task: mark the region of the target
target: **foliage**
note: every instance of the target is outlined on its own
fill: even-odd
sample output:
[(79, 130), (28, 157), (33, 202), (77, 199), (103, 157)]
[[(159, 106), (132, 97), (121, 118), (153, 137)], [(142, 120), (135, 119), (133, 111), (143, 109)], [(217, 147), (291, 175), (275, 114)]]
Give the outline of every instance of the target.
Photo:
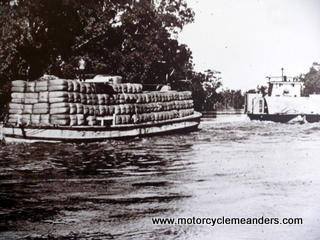
[(216, 104), (222, 100), (221, 95), (217, 93), (217, 89), (222, 86), (222, 82), (220, 80), (216, 75), (221, 73), (210, 69), (205, 71), (205, 73), (197, 72), (191, 72), (191, 80), (177, 81), (173, 82), (173, 88), (180, 90), (187, 90), (191, 91), (194, 99), (195, 110), (199, 111), (204, 110), (213, 110)]
[(320, 94), (320, 64), (314, 62), (308, 73), (300, 75), (300, 80), (304, 82), (305, 87), (303, 90), (303, 95), (309, 96), (307, 95), (312, 94)]
[(228, 107), (238, 108), (242, 108), (244, 104), (244, 97), (241, 92), (241, 90), (233, 90), (227, 89), (223, 91), (222, 90), (221, 95), (222, 101), (220, 102), (223, 106)]
[(101, 73), (120, 74), (129, 82), (165, 82), (169, 73), (173, 72), (174, 76), (185, 77), (192, 67), (191, 52), (185, 45), (180, 45), (174, 37), (177, 32), (182, 29), (184, 25), (193, 21), (194, 13), (186, 4), (184, 0), (56, 0), (49, 1), (37, 0), (10, 0), (0, 2), (0, 60), (4, 64), (0, 65), (1, 81), (9, 81), (15, 79), (35, 79), (46, 73), (58, 75), (62, 77), (72, 78), (76, 77), (79, 59), (83, 57), (86, 62), (86, 73)]

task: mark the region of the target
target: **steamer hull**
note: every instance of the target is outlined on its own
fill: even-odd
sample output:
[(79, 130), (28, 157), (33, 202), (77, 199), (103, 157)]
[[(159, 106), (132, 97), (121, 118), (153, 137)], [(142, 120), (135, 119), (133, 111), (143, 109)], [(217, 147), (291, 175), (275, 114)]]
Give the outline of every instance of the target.
[(110, 139), (118, 139), (125, 138), (142, 137), (152, 135), (166, 134), (174, 132), (185, 132), (197, 129), (202, 115), (201, 113), (196, 112), (192, 115), (176, 119), (168, 120), (155, 123), (131, 124), (124, 124), (120, 126), (115, 125), (113, 126), (94, 126), (90, 127), (86, 126), (66, 127), (48, 127), (44, 128), (40, 127), (27, 127), (29, 126), (20, 127), (16, 126), (12, 127), (5, 126), (3, 130), (6, 142), (85, 142), (102, 141)]
[(267, 121), (271, 121), (281, 123), (286, 123), (298, 117), (300, 115), (294, 114), (288, 114), (284, 115), (276, 114), (247, 114), (251, 121), (252, 120)]

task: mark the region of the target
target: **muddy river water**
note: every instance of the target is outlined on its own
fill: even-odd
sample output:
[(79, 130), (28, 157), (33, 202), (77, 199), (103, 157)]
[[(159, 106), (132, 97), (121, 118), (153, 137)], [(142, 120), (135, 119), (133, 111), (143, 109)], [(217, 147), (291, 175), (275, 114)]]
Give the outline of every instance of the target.
[(86, 144), (52, 144), (46, 143), (24, 144), (11, 144), (0, 146), (0, 239), (224, 239), (320, 239), (320, 123), (308, 124), (285, 124), (249, 121), (246, 116), (237, 112), (205, 113), (198, 131), (189, 133)]

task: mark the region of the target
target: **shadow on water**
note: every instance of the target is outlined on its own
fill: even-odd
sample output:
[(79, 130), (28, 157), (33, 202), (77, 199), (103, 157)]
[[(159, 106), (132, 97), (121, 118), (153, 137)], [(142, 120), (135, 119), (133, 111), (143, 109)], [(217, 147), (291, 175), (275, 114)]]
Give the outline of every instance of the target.
[[(190, 151), (192, 145), (184, 141), (182, 135), (176, 135), (167, 137), (159, 137), (143, 139), (138, 138), (124, 141), (110, 141), (102, 143), (80, 144), (50, 144), (46, 143), (24, 144), (14, 144), (0, 147), (0, 198), (1, 202), (0, 213), (0, 231), (14, 232), (25, 231), (38, 225), (42, 226), (42, 231), (49, 224), (55, 223), (55, 219), (65, 212), (102, 211), (110, 217), (108, 221), (123, 215), (126, 219), (138, 216), (142, 214), (153, 214), (169, 210), (164, 206), (159, 208), (159, 204), (178, 200), (189, 196), (181, 192), (170, 191), (175, 183), (168, 176), (185, 169), (188, 164), (180, 162), (179, 154)], [(128, 206), (137, 204), (146, 204), (151, 206), (139, 210), (126, 212), (115, 209), (111, 206)], [(177, 144), (172, 144), (173, 140)], [(107, 211), (105, 206), (109, 206)]]

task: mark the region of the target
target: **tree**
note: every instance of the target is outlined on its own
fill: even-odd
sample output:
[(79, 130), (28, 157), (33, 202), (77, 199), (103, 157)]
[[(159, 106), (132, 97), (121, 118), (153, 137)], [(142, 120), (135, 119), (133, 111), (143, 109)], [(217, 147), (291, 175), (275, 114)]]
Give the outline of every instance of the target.
[(319, 64), (316, 62), (314, 62), (308, 73), (300, 75), (299, 79), (304, 82), (305, 87), (303, 91), (303, 95), (309, 96), (307, 95), (312, 94), (320, 94), (320, 64)]
[[(234, 90), (226, 89), (221, 92), (222, 97), (222, 101), (219, 103), (223, 104), (224, 107), (232, 107), (237, 109), (238, 108), (242, 108), (244, 104), (244, 97), (241, 92), (241, 90)], [(249, 91), (254, 91), (254, 93), (256, 92), (255, 90), (251, 90)]]
[(0, 65), (1, 81), (8, 81), (16, 79), (35, 79), (46, 73), (55, 74), (57, 67), (57, 60), (61, 55), (61, 60), (65, 63), (61, 70), (64, 77), (72, 78), (76, 76), (78, 61), (82, 56), (86, 62), (86, 71), (92, 73), (106, 73), (121, 74), (128, 82), (165, 82), (169, 74), (173, 72), (177, 76), (185, 76), (192, 69), (190, 50), (184, 45), (180, 45), (175, 38), (175, 34), (187, 24), (193, 21), (194, 13), (183, 0), (54, 0), (50, 1), (36, 0), (8, 0), (0, 2), (0, 61), (4, 64)]
[(190, 72), (189, 75), (190, 80), (186, 80), (174, 81), (172, 83), (173, 88), (180, 90), (188, 90), (192, 92), (194, 102), (194, 106), (195, 110), (199, 111), (206, 110), (211, 110), (215, 109), (215, 104), (221, 101), (221, 94), (217, 93), (217, 89), (222, 86), (221, 78), (217, 78), (216, 74), (220, 74), (220, 72), (208, 69), (205, 73), (197, 72)]

